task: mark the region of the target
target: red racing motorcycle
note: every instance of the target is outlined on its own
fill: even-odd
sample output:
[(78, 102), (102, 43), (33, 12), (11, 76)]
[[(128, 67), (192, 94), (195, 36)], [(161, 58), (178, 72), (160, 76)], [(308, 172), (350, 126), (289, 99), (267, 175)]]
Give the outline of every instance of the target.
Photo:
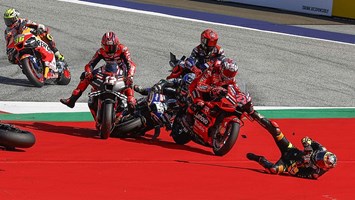
[(12, 51), (16, 50), (18, 52), (16, 58), (18, 64), (28, 79), (34, 86), (38, 87), (42, 87), (45, 83), (52, 84), (64, 85), (68, 85), (71, 79), (71, 74), (68, 66), (66, 62), (57, 60), (56, 63), (58, 70), (58, 77), (56, 78), (47, 79), (45, 76), (48, 72), (49, 68), (45, 66), (41, 58), (41, 54), (35, 50), (37, 46), (42, 46), (49, 49), (49, 46), (42, 40), (37, 36), (36, 31), (31, 29), (27, 27), (23, 27), (21, 33), (16, 35), (12, 37), (9, 43), (8, 48)]
[(237, 92), (232, 86), (228, 86), (228, 92), (225, 96), (217, 98), (211, 101), (205, 102), (205, 106), (199, 111), (195, 112), (193, 119), (193, 123), (191, 126), (186, 120), (186, 112), (182, 112), (177, 115), (174, 121), (171, 134), (174, 141), (178, 144), (185, 144), (192, 140), (193, 141), (204, 146), (212, 148), (215, 155), (222, 156), (228, 153), (234, 145), (238, 137), (240, 128), (244, 123), (240, 120), (245, 116), (244, 106), (251, 102), (251, 97), (247, 94), (241, 92)]

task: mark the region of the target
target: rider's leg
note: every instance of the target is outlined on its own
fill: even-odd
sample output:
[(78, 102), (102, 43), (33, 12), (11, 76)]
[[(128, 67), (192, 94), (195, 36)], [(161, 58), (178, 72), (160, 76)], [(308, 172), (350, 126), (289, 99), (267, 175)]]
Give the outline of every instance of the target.
[(80, 78), (81, 79), (78, 85), (77, 85), (76, 89), (73, 90), (71, 97), (70, 97), (66, 99), (60, 99), (60, 102), (66, 105), (71, 108), (73, 108), (74, 107), (76, 102), (82, 94), (86, 89), (90, 83), (91, 81), (91, 80), (85, 77), (85, 72), (83, 72)]
[(259, 163), (262, 166), (270, 173), (275, 174), (279, 174), (283, 172), (284, 170), (284, 164), (282, 160), (281, 159), (276, 163), (275, 164), (269, 161), (263, 156), (258, 155), (251, 153), (247, 153), (247, 155), (246, 155), (249, 160), (255, 161)]
[(293, 146), (286, 138), (280, 129), (277, 123), (266, 118), (262, 115), (256, 111), (254, 111), (250, 116), (255, 120), (262, 126), (271, 134), (275, 141), (275, 142), (280, 150), (282, 152), (280, 153), (287, 151), (288, 149), (293, 147)]
[(56, 47), (56, 44), (54, 40), (53, 39), (53, 38), (49, 32), (44, 32), (44, 33), (40, 35), (40, 37), (43, 41), (47, 43), (49, 47), (54, 53), (56, 57), (56, 59), (64, 61), (64, 57), (59, 51)]

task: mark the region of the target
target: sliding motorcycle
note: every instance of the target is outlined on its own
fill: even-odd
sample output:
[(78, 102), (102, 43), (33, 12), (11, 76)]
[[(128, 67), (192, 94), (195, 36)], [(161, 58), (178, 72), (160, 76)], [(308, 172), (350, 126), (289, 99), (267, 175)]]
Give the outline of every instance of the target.
[[(152, 139), (156, 139), (160, 134), (160, 130), (164, 127), (168, 130), (171, 130), (173, 120), (179, 108), (176, 103), (176, 99), (168, 98), (160, 92), (155, 91), (151, 89), (148, 89), (147, 93), (140, 93), (144, 96), (138, 99), (136, 109), (134, 113), (126, 116), (122, 119), (120, 123), (115, 127), (113, 132), (114, 136), (119, 137), (124, 137), (131, 136), (129, 137), (143, 136), (147, 132), (154, 129), (154, 134)], [(166, 88), (166, 90), (175, 90), (170, 88)], [(166, 94), (169, 91), (165, 91)], [(171, 91), (172, 93), (175, 91)]]

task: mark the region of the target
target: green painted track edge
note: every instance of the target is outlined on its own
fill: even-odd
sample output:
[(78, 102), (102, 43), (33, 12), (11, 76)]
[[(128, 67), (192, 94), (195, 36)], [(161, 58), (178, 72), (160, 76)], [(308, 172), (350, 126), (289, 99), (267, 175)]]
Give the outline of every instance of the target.
[[(329, 108), (325, 109), (321, 108), (319, 109), (284, 109), (262, 110), (257, 111), (263, 115), (268, 118), (277, 119), (311, 119), (334, 118), (355, 118), (355, 108)], [(93, 119), (90, 112), (73, 112), (71, 113), (41, 113), (19, 114), (0, 114), (0, 120), (17, 121), (47, 121), (70, 122), (76, 121), (78, 122), (93, 121)]]

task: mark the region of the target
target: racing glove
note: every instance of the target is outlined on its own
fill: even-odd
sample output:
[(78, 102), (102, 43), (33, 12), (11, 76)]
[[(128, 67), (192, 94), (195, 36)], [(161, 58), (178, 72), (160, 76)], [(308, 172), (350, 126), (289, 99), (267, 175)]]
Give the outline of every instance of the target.
[(225, 96), (228, 92), (225, 88), (221, 87), (216, 87), (214, 88), (210, 91), (210, 93), (211, 97), (218, 98)]

